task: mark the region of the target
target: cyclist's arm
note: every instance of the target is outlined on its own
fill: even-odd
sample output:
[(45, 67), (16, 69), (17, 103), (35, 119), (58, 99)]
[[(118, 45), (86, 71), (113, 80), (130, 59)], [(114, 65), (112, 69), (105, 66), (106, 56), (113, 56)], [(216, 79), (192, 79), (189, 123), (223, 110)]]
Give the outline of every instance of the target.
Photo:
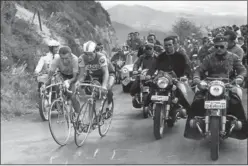
[(78, 78), (79, 83), (80, 82), (84, 82), (85, 78), (85, 74), (86, 70), (85, 67), (85, 63), (82, 56), (80, 56), (78, 60), (79, 71)]
[(72, 59), (73, 71), (73, 76), (70, 80), (69, 79), (70, 83), (75, 83), (76, 82), (79, 70), (78, 58), (75, 56), (76, 57)]
[(43, 58), (44, 57), (41, 57), (37, 65), (35, 70), (35, 74), (36, 74), (40, 73), (43, 67), (45, 62)]
[(109, 73), (107, 59), (105, 56), (103, 56), (99, 59), (99, 63), (101, 67), (103, 74), (103, 76), (102, 81), (103, 79), (102, 86), (106, 88), (107, 88), (108, 81), (109, 77)]

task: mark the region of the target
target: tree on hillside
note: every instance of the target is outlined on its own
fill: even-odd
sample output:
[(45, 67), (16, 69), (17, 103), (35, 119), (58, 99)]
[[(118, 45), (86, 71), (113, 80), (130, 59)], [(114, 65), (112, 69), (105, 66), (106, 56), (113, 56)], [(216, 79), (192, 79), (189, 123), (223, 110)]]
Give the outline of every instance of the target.
[(194, 38), (198, 39), (202, 38), (202, 31), (200, 26), (195, 25), (195, 23), (190, 21), (185, 18), (180, 18), (173, 26), (172, 28), (173, 32), (177, 34), (179, 36), (180, 40), (180, 41), (182, 44), (184, 40), (188, 37), (192, 37), (192, 34), (194, 34)]

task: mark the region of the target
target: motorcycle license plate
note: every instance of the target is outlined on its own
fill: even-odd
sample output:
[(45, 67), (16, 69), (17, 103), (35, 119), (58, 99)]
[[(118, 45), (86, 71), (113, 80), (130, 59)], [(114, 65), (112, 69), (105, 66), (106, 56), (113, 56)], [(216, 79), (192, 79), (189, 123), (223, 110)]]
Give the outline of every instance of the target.
[(154, 95), (151, 97), (151, 100), (156, 101), (168, 101), (168, 96), (164, 96)]
[(143, 87), (143, 92), (149, 92), (149, 87)]
[(122, 82), (123, 85), (125, 86), (129, 84), (130, 83), (130, 79), (129, 78), (125, 78)]
[(224, 100), (220, 101), (205, 101), (204, 108), (207, 109), (226, 109), (226, 101)]

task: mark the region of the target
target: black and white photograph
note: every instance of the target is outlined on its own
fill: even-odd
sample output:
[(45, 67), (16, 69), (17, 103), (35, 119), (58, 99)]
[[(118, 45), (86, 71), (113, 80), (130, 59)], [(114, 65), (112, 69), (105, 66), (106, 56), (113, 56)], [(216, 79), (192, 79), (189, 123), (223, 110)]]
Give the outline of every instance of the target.
[(247, 1), (103, 1), (74, 1), (22, 0), (18, 1), (1, 0), (1, 152), (0, 165), (149, 165), (248, 165), (248, 139), (247, 84), (248, 71), (247, 44), (248, 31), (247, 16)]

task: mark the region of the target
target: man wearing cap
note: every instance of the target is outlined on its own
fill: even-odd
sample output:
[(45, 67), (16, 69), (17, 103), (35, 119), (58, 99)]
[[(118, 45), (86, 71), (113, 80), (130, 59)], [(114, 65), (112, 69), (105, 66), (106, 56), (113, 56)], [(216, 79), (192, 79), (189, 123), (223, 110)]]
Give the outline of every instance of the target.
[[(133, 75), (134, 75), (138, 74), (138, 70), (141, 66), (142, 70), (151, 68), (152, 62), (156, 56), (154, 50), (154, 44), (152, 43), (146, 43), (145, 46), (144, 54), (141, 55), (135, 62), (133, 68)], [(136, 79), (133, 83), (130, 89), (130, 94), (133, 98), (133, 104), (135, 107), (135, 103), (134, 103), (136, 100), (134, 96), (140, 92), (139, 81)]]
[[(215, 52), (209, 55), (204, 59), (202, 63), (197, 69), (194, 74), (193, 81), (195, 84), (199, 85), (201, 81), (205, 76), (205, 72), (208, 72), (208, 77), (214, 77), (229, 78), (230, 74), (236, 70), (237, 72), (237, 76), (235, 79), (236, 83), (240, 85), (242, 84), (247, 73), (246, 68), (242, 64), (241, 60), (237, 55), (227, 51), (228, 45), (227, 39), (223, 36), (219, 36), (214, 39), (215, 48)], [(231, 90), (230, 95), (229, 105), (226, 113), (233, 115), (246, 124), (246, 118), (244, 109), (241, 102), (242, 96), (242, 89), (236, 87)], [(189, 125), (189, 121), (195, 116), (205, 116), (204, 105), (204, 101), (205, 91), (198, 91), (195, 95), (191, 108), (188, 112), (188, 119), (186, 123), (185, 131), (184, 136), (188, 138)], [(243, 133), (248, 132), (243, 129)]]

